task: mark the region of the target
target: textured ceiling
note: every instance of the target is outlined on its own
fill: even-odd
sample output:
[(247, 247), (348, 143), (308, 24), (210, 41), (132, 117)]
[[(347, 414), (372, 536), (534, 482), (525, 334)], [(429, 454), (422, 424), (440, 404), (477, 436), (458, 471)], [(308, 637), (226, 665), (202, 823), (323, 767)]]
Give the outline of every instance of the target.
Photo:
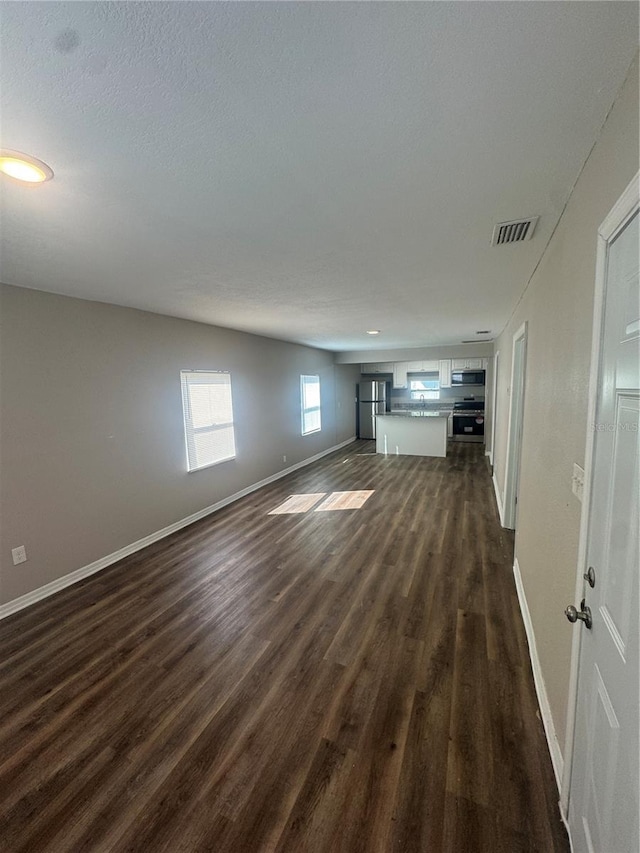
[[(7, 283), (140, 308), (337, 350), (424, 346), (471, 339), (479, 328), (500, 332), (527, 283), (637, 50), (638, 4), (625, 2), (253, 3), (22, 2), (1, 4), (2, 147), (25, 151), (50, 163), (56, 178), (42, 187), (25, 189), (3, 179), (0, 278)], [(542, 217), (532, 242), (494, 249), (490, 247), (493, 223), (531, 214)], [(384, 331), (374, 342), (363, 333), (371, 327)]]

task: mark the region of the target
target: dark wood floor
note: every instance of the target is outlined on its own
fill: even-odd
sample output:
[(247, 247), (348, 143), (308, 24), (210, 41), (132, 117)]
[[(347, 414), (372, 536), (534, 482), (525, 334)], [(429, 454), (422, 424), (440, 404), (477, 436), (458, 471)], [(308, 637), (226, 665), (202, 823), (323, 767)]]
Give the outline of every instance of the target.
[[(0, 623), (0, 849), (14, 853), (101, 851), (253, 853), (334, 853), (502, 853), (568, 851), (550, 761), (539, 716), (512, 576), (512, 540), (499, 524), (482, 446), (457, 444), (447, 459), (375, 456), (371, 442), (359, 442), (271, 485), (89, 579)], [(375, 490), (361, 509), (269, 515), (290, 494)]]

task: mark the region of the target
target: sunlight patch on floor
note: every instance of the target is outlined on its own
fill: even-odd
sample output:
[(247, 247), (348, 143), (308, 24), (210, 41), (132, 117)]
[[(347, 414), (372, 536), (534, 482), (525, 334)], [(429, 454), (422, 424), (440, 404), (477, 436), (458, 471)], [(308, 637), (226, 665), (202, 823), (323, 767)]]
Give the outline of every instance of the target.
[(319, 506), (315, 508), (315, 512), (351, 509), (360, 509), (374, 492), (376, 490), (360, 490), (358, 491), (352, 491), (334, 492), (322, 502)]
[(271, 515), (304, 513), (308, 511), (320, 500), (325, 497), (326, 493), (311, 493), (305, 494), (291, 495), (281, 504), (267, 514)]
[[(356, 491), (345, 491), (333, 492), (327, 496), (326, 493), (291, 494), (286, 500), (268, 513), (269, 515), (292, 514), (301, 514), (312, 510), (316, 512), (358, 509), (362, 507), (375, 490), (360, 490)], [(326, 499), (317, 505), (324, 497)]]

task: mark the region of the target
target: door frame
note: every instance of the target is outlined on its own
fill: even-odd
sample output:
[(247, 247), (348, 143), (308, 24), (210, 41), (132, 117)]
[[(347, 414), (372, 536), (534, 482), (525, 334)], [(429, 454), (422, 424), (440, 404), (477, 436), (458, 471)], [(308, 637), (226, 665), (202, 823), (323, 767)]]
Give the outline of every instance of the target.
[(498, 386), (498, 370), (500, 350), (495, 352), (493, 363), (493, 378), (491, 412), (491, 443), (489, 455), (489, 459), (492, 469), (494, 465), (495, 443), (497, 414)]
[[(512, 344), (509, 415), (507, 441), (504, 499), (503, 504), (503, 527), (515, 530), (516, 516), (516, 484), (519, 480), (522, 450), (522, 429), (524, 421), (524, 411), (526, 380), (526, 371), (528, 332), (528, 321), (525, 321), (513, 335)], [(520, 373), (516, 375), (515, 353), (517, 344), (522, 340), (522, 356)], [(517, 382), (520, 387), (519, 404), (515, 403), (514, 387)]]
[[(574, 601), (579, 601), (583, 594), (585, 565), (588, 539), (595, 440), (595, 431), (589, 427), (595, 423), (598, 390), (600, 385), (600, 367), (603, 344), (602, 338), (605, 300), (605, 287), (609, 245), (628, 223), (640, 206), (640, 171), (635, 175), (598, 229), (590, 371), (587, 412), (585, 460), (585, 475), (579, 537)], [(567, 821), (571, 787), (571, 780), (578, 695), (578, 679), (582, 631), (573, 631), (571, 661), (567, 705), (567, 720), (565, 732), (565, 750), (560, 805), (563, 816)]]

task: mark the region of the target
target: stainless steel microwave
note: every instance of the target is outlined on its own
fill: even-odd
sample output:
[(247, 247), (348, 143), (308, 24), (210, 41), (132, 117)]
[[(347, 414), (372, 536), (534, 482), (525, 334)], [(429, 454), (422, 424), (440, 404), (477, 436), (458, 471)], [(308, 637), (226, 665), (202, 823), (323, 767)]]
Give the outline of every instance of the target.
[(452, 387), (461, 386), (485, 386), (485, 370), (459, 370), (457, 371), (452, 371), (451, 378), (451, 383)]

